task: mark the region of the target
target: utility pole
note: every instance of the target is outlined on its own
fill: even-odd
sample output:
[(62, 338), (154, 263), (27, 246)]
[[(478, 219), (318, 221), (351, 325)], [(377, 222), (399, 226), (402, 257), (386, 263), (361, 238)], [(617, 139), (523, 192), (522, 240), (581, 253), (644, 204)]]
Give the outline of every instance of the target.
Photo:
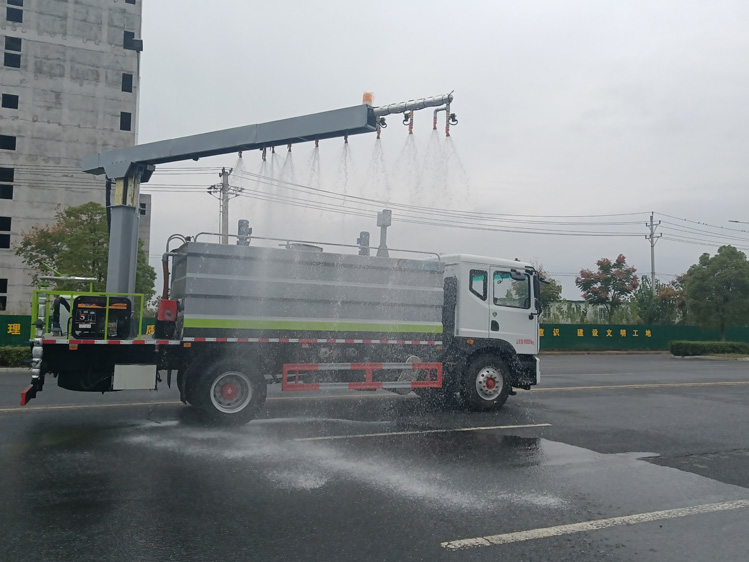
[(224, 167), (219, 175), (222, 180), (220, 184), (211, 186), (207, 189), (210, 194), (218, 197), (220, 202), (220, 226), (221, 244), (228, 245), (229, 241), (229, 202), (230, 198), (238, 196), (244, 189), (235, 187), (229, 185), (229, 176), (234, 171), (230, 167), (229, 171)]
[(387, 228), (392, 224), (392, 211), (388, 209), (384, 209), (382, 212), (378, 212), (377, 219), (377, 226), (381, 228), (380, 235), (380, 242), (376, 256), (379, 257), (389, 257), (389, 254), (387, 246)]
[(228, 173), (225, 167), (222, 170), (220, 177), (222, 178), (221, 197), (221, 204), (220, 208), (221, 218), (221, 232), (222, 238), (221, 243), (228, 246), (229, 218), (229, 175), (232, 170), (230, 169)]
[(651, 288), (653, 296), (656, 296), (655, 273), (655, 246), (659, 238), (661, 238), (662, 234), (655, 234), (657, 228), (661, 223), (661, 221), (654, 223), (654, 214), (651, 212), (649, 223), (644, 224), (649, 228), (649, 235), (645, 236), (647, 240), (649, 240), (651, 248)]

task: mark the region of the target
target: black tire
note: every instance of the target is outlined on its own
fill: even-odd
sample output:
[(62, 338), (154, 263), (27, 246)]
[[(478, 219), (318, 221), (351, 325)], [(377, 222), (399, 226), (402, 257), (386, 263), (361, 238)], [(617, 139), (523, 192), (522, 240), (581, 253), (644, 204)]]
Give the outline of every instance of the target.
[(229, 425), (239, 425), (247, 423), (253, 419), (266, 401), (267, 387), (264, 376), (252, 367), (232, 359), (226, 359), (211, 363), (203, 363), (201, 368), (191, 369), (186, 381), (187, 399), (189, 403), (196, 407), (208, 421)]
[(511, 385), (508, 367), (505, 362), (498, 357), (490, 355), (484, 355), (476, 358), (470, 363), (462, 379), (461, 392), (464, 401), (467, 407), (473, 410), (482, 411), (497, 409), (504, 404), (511, 390)]

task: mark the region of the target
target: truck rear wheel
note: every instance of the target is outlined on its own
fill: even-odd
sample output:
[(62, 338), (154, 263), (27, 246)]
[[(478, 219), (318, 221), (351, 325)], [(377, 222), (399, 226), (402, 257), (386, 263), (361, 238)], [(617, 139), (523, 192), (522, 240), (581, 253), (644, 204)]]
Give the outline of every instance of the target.
[(498, 357), (488, 355), (478, 357), (471, 362), (463, 378), (462, 393), (463, 398), (468, 407), (474, 410), (485, 411), (499, 408), (505, 403), (511, 389), (509, 371), (505, 363)]
[(197, 380), (193, 380), (187, 400), (200, 410), (209, 420), (229, 425), (238, 425), (246, 423), (253, 419), (265, 402), (267, 393), (265, 378), (252, 367), (230, 360), (224, 360), (206, 366), (197, 376)]

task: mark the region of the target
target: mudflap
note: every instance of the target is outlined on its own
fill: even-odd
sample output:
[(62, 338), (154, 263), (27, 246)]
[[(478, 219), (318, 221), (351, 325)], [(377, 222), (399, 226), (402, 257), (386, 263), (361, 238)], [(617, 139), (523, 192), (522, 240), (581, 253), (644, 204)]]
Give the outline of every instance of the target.
[(21, 394), (21, 400), (20, 405), (24, 406), (28, 404), (30, 400), (36, 398), (38, 392), (42, 390), (43, 386), (43, 380), (40, 376), (40, 378), (32, 378), (32, 384), (27, 387)]

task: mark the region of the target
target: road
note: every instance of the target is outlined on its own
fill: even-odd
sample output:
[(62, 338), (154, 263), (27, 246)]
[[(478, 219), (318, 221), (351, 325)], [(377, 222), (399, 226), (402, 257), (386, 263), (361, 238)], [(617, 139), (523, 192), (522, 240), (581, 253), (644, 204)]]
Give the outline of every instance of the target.
[(401, 397), (384, 393), (282, 395), (273, 387), (261, 418), (241, 428), (201, 427), (188, 407), (178, 404), (176, 390), (88, 395), (58, 389), (52, 380), (30, 407), (16, 406), (28, 374), (19, 372), (0, 373), (0, 539), (4, 560), (236, 560), (395, 561), (416, 560), (733, 561), (744, 560), (749, 546), (749, 362), (684, 360), (662, 355), (546, 355), (541, 387), (510, 398), (503, 410), (482, 414), (429, 409), (414, 396)]

